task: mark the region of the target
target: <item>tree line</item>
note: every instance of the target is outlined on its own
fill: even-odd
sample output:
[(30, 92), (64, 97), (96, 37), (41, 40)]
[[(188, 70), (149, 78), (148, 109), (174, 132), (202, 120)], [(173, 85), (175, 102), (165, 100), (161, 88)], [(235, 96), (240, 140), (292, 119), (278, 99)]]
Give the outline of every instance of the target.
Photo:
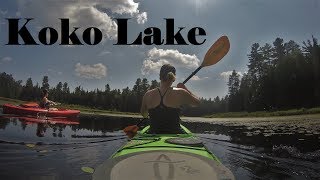
[(228, 87), (228, 94), (226, 98), (228, 99), (228, 111), (258, 111), (262, 110), (271, 111), (305, 107), (306, 108), (320, 106), (320, 48), (317, 39), (312, 36), (312, 39), (303, 42), (302, 46), (291, 40), (287, 42), (280, 38), (276, 38), (272, 45), (267, 43), (262, 46), (255, 42), (251, 47), (251, 51), (248, 55), (249, 62), (248, 65), (248, 72), (241, 76), (234, 70), (229, 78)]
[(44, 76), (42, 80), (42, 84), (40, 86), (37, 82), (35, 86), (31, 78), (27, 79), (23, 86), (21, 80), (16, 81), (11, 74), (4, 73), (0, 73), (0, 96), (4, 97), (11, 98), (19, 99), (27, 101), (39, 101), (41, 97), (42, 89), (49, 89), (49, 99), (59, 102), (69, 104), (74, 104), (92, 107), (102, 109), (113, 110), (127, 112), (139, 112), (140, 108), (141, 101), (144, 94), (148, 89), (158, 87), (160, 83), (155, 80), (151, 81), (150, 84), (146, 78), (142, 79), (138, 78), (132, 88), (127, 87), (121, 90), (119, 89), (111, 89), (109, 84), (106, 84), (104, 90), (96, 89), (90, 91), (84, 90), (82, 86), (77, 86), (74, 90), (70, 90), (69, 86), (67, 82), (60, 82), (55, 86), (51, 87), (49, 83), (49, 76)]
[[(67, 82), (60, 82), (55, 86), (50, 86), (48, 76), (43, 76), (42, 83), (40, 86), (38, 83), (34, 84), (31, 78), (28, 78), (24, 85), (21, 80), (15, 80), (11, 74), (4, 73), (0, 73), (0, 96), (9, 98), (20, 99), (26, 101), (40, 101), (42, 89), (49, 89), (49, 99), (59, 102), (69, 104), (74, 104), (109, 110), (127, 112), (139, 112), (143, 96), (148, 89), (159, 87), (160, 83), (154, 79), (150, 82), (145, 78), (138, 78), (132, 88), (127, 87), (121, 90), (119, 89), (111, 89), (110, 85), (106, 84), (104, 90), (96, 89), (89, 91), (80, 86), (71, 91)], [(217, 97), (214, 100), (201, 98), (202, 102), (199, 107), (195, 108), (188, 107), (186, 106), (182, 108), (182, 114), (192, 116), (198, 116), (218, 112), (227, 112), (226, 99)]]
[[(307, 40), (302, 46), (291, 40), (287, 42), (280, 38), (276, 38), (272, 45), (267, 43), (262, 46), (255, 42), (251, 47), (251, 51), (248, 55), (248, 72), (241, 75), (234, 70), (230, 76), (228, 82), (228, 94), (224, 97), (218, 97), (207, 99), (201, 98), (200, 106), (196, 107), (182, 107), (182, 114), (189, 116), (198, 116), (223, 112), (230, 112), (245, 111), (249, 112), (265, 110), (266, 111), (283, 110), (293, 108), (311, 107), (320, 106), (320, 48), (317, 39), (312, 36), (312, 40)], [(55, 86), (50, 86), (48, 76), (44, 76), (41, 85), (33, 82), (29, 77), (24, 84), (21, 80), (16, 80), (9, 74), (4, 72), (0, 74), (0, 96), (28, 101), (36, 101), (40, 98), (42, 89), (49, 89), (50, 99), (67, 104), (77, 104), (102, 109), (129, 112), (139, 112), (142, 98), (146, 91), (159, 86), (159, 82), (155, 80), (149, 81), (145, 78), (138, 78), (132, 88), (127, 87), (123, 89), (111, 89), (109, 84), (105, 85), (105, 89), (84, 90), (80, 85), (71, 91), (67, 82), (60, 82)]]

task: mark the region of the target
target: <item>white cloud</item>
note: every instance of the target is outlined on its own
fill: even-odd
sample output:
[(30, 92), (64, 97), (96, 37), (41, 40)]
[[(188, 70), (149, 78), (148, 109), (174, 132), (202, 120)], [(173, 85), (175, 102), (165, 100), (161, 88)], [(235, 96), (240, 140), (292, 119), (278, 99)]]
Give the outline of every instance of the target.
[(105, 13), (98, 10), (95, 6), (85, 5), (77, 7), (73, 6), (65, 7), (65, 9), (67, 9), (65, 13), (67, 17), (70, 17), (70, 21), (74, 24), (80, 25), (83, 27), (88, 27), (92, 26), (96, 27), (101, 30), (103, 35), (108, 38), (111, 39), (115, 39), (117, 36), (117, 25), (115, 21), (111, 19), (112, 18)]
[(1, 62), (8, 62), (12, 61), (12, 57), (10, 57), (6, 56), (8, 57), (3, 57), (1, 60)]
[(181, 53), (177, 50), (169, 49), (167, 50), (154, 48), (150, 50), (149, 50), (147, 54), (147, 58), (144, 61), (142, 66), (141, 71), (143, 75), (149, 74), (152, 72), (158, 72), (160, 68), (163, 64), (169, 63), (173, 65), (173, 66), (180, 67), (194, 68), (199, 66), (200, 60), (194, 55), (185, 54)]
[(137, 15), (137, 20), (138, 24), (144, 24), (147, 20), (147, 13), (145, 12), (142, 13)]
[(170, 63), (166, 60), (162, 59), (158, 61), (155, 61), (155, 62), (149, 59), (148, 59), (144, 61), (142, 67), (141, 71), (143, 75), (145, 75), (149, 74), (153, 72), (159, 72), (162, 65)]
[[(134, 15), (138, 13), (139, 13), (138, 7), (139, 5), (140, 4), (133, 1), (135, 0), (103, 0), (105, 1), (98, 0), (96, 4), (98, 7), (108, 9), (110, 10), (114, 13), (121, 14), (127, 14)], [(89, 0), (90, 2), (92, 1), (90, 0)], [(94, 2), (96, 1), (94, 0), (93, 0)]]
[[(68, 18), (70, 21), (70, 31), (74, 31), (72, 27), (83, 27), (82, 31), (87, 27), (96, 27), (100, 29), (105, 37), (109, 39), (116, 39), (117, 35), (117, 25), (114, 19), (115, 15), (126, 15), (126, 17), (135, 17), (142, 21), (138, 22), (145, 22), (147, 16), (144, 12), (140, 14), (139, 7), (139, 3), (134, 2), (134, 0), (81, 0), (59, 1), (27, 0), (19, 0), (19, 8), (18, 10), (22, 16), (27, 17), (36, 17), (35, 21), (39, 22), (40, 26), (47, 26), (54, 27), (59, 30), (60, 26), (60, 22), (59, 18)], [(78, 36), (81, 32), (81, 30), (77, 30)]]
[(99, 53), (98, 56), (104, 56), (111, 53), (110, 51), (103, 51)]
[[(220, 73), (220, 75), (223, 79), (223, 80), (227, 82), (229, 79), (229, 77), (232, 73), (232, 71), (227, 71)], [(237, 73), (240, 77), (240, 79), (243, 75), (243, 73), (241, 72), (237, 72)]]
[(75, 66), (75, 72), (77, 76), (82, 77), (86, 79), (100, 79), (104, 77), (106, 77), (107, 73), (107, 67), (101, 63), (90, 65), (81, 65), (81, 63), (77, 63)]
[(191, 80), (196, 81), (205, 80), (203, 79), (207, 79), (210, 77), (204, 77), (200, 78), (199, 76), (195, 75), (191, 78)]

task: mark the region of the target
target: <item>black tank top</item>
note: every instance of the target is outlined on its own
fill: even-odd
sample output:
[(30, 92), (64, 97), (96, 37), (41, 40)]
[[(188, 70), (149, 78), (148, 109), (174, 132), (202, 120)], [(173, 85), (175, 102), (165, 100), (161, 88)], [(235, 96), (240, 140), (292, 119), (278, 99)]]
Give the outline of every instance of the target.
[(161, 93), (159, 88), (157, 88), (159, 92), (161, 100), (160, 99), (160, 104), (154, 108), (148, 110), (150, 119), (150, 132), (148, 133), (159, 134), (175, 134), (182, 133), (182, 131), (180, 127), (180, 110), (181, 109), (177, 108), (168, 107), (163, 104), (163, 99), (169, 88), (167, 89), (163, 95)]
[(40, 107), (42, 108), (49, 109), (50, 107), (50, 103), (49, 102), (45, 103), (44, 104), (44, 100), (42, 98), (39, 104)]

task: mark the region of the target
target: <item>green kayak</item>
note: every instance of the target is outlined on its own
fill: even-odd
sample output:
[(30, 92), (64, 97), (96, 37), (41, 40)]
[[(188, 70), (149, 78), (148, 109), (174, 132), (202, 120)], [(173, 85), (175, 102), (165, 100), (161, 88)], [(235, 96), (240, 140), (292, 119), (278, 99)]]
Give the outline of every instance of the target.
[(96, 169), (93, 175), (93, 180), (165, 180), (190, 180), (194, 179), (198, 180), (229, 179), (234, 179), (234, 177), (230, 170), (221, 164), (217, 157), (209, 151), (207, 149), (202, 142), (198, 139), (185, 127), (181, 125), (181, 127), (185, 133), (183, 134), (148, 134), (149, 128), (149, 125), (142, 130), (132, 139), (117, 151), (113, 156), (98, 167)]

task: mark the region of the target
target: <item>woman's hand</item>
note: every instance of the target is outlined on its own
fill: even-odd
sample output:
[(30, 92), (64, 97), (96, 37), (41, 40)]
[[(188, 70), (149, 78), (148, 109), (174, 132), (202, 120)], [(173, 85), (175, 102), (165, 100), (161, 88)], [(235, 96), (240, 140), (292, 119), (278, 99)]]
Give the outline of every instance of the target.
[(52, 101), (49, 101), (50, 105), (55, 105), (53, 106), (57, 105), (60, 105), (60, 103)]
[(187, 90), (188, 92), (188, 90), (184, 84), (182, 83), (178, 83), (177, 86), (177, 88), (181, 88)]
[(140, 128), (136, 125), (131, 125), (133, 126), (129, 126), (127, 127), (123, 130), (129, 138), (133, 138), (137, 133), (137, 132), (139, 129)]

